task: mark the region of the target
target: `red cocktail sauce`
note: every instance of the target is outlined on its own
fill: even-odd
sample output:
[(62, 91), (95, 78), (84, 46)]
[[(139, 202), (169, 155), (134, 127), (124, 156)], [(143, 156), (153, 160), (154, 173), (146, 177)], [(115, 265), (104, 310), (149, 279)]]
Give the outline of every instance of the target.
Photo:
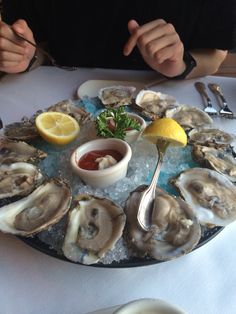
[(86, 170), (98, 170), (98, 163), (94, 161), (97, 160), (95, 159), (108, 155), (112, 156), (117, 162), (121, 160), (123, 156), (118, 152), (115, 150), (109, 149), (105, 149), (107, 150), (97, 150), (91, 151), (85, 154), (79, 159), (78, 164), (79, 167)]

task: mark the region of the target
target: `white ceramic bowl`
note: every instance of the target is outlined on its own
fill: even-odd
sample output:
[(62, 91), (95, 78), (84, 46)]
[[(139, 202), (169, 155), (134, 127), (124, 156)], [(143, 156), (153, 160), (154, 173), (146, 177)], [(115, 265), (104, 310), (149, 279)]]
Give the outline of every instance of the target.
[[(128, 165), (132, 155), (132, 151), (128, 143), (122, 140), (113, 138), (106, 139), (98, 139), (90, 141), (80, 146), (75, 150), (71, 156), (71, 165), (73, 169), (78, 175), (85, 183), (94, 187), (98, 187), (102, 188), (107, 187), (113, 184), (126, 176)], [(115, 150), (121, 154), (124, 157), (114, 165), (108, 168), (101, 170), (89, 170), (83, 169), (78, 166), (78, 162), (83, 155), (91, 151), (98, 150), (105, 150), (107, 149), (111, 149)]]
[(141, 127), (141, 129), (139, 131), (134, 129), (126, 131), (126, 135), (124, 139), (126, 142), (131, 143), (135, 142), (139, 137), (142, 133), (146, 127), (146, 123), (144, 119), (140, 116), (134, 113), (128, 113), (128, 116), (136, 120), (140, 123)]

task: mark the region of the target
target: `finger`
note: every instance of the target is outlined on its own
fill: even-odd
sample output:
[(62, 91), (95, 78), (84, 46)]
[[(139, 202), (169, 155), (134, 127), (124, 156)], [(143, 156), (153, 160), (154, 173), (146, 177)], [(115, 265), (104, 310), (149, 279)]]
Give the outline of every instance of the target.
[(0, 71), (5, 71), (7, 67), (8, 68), (13, 68), (17, 66), (19, 66), (19, 62), (9, 61), (1, 61), (0, 59)]
[(9, 40), (4, 38), (5, 37), (0, 37), (0, 50), (3, 51), (7, 51), (24, 55), (26, 51), (26, 48), (13, 42)]
[[(130, 37), (126, 43), (123, 50), (124, 55), (128, 56), (132, 51), (136, 45), (139, 38), (145, 33), (157, 26), (166, 23), (164, 20), (159, 19), (148, 23), (141, 26), (137, 26), (139, 24), (135, 21), (133, 20), (129, 21), (128, 25), (128, 29), (133, 32), (132, 33)], [(134, 22), (136, 22), (137, 24), (135, 28), (134, 26)]]
[(132, 20), (128, 22), (128, 27), (129, 33), (130, 31), (131, 36), (126, 43), (123, 50), (124, 55), (127, 56), (131, 53), (134, 48), (136, 44), (136, 39), (134, 35), (132, 36), (135, 32), (135, 30), (139, 28), (139, 24), (134, 20)]
[(24, 60), (25, 58), (25, 56), (20, 54), (13, 53), (6, 51), (0, 51), (0, 61), (13, 62), (20, 62)]
[(11, 41), (17, 44), (22, 46), (23, 48), (25, 45), (25, 43), (16, 35), (11, 27), (12, 26), (10, 26), (3, 22), (0, 22), (0, 37), (2, 37)]
[[(141, 35), (138, 41), (139, 48), (141, 48), (145, 46), (154, 40), (160, 40), (165, 39), (167, 42), (167, 39), (176, 41), (179, 40), (179, 37), (175, 30), (174, 26), (172, 24), (166, 23), (164, 24), (158, 25), (158, 26), (153, 28)], [(166, 45), (170, 44), (168, 43), (168, 41)]]
[(22, 35), (24, 34), (28, 26), (25, 20), (20, 19), (16, 21), (12, 26), (13, 29), (18, 33)]
[[(165, 36), (161, 36), (161, 37), (151, 41), (148, 41), (145, 45), (141, 44), (143, 45), (140, 44), (140, 48), (144, 53), (146, 56), (153, 57), (157, 54), (157, 52), (162, 50), (163, 48), (168, 47), (173, 47), (176, 43), (180, 42), (179, 37), (177, 33), (176, 33), (169, 35)], [(161, 52), (160, 55), (161, 57)]]
[(130, 34), (134, 34), (133, 33), (139, 26), (139, 25), (136, 20), (130, 20), (128, 23), (128, 29)]
[(171, 61), (177, 61), (177, 56), (179, 56), (183, 50), (182, 47), (182, 43), (177, 43), (177, 42), (169, 46), (167, 46), (160, 50), (155, 53), (154, 57), (159, 64), (160, 64), (168, 60)]
[(27, 39), (32, 40), (33, 38), (33, 34), (26, 21), (21, 19), (17, 20), (12, 26), (13, 31), (14, 31), (18, 34)]

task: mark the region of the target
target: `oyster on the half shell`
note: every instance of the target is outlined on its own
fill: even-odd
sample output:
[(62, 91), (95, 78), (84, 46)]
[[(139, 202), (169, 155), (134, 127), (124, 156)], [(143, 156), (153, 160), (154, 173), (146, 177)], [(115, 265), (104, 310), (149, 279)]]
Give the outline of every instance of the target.
[(110, 200), (89, 195), (78, 195), (75, 199), (69, 214), (68, 224), (62, 249), (67, 258), (75, 262), (79, 262), (85, 264), (90, 264), (98, 262), (106, 253), (113, 248), (115, 244), (122, 235), (123, 230), (126, 218), (123, 209)]
[(7, 164), (17, 162), (33, 162), (39, 159), (44, 159), (47, 155), (47, 154), (40, 150), (39, 150), (32, 146), (22, 141), (12, 141), (5, 138), (1, 138), (3, 139), (0, 139), (0, 164), (6, 163)]
[(39, 169), (34, 165), (28, 163), (20, 162), (16, 162), (18, 163), (13, 163), (9, 165), (0, 165), (0, 199), (2, 199), (10, 197), (23, 195), (27, 195), (39, 185), (41, 184), (44, 178)]
[(171, 109), (167, 109), (165, 113), (165, 117), (175, 119), (183, 128), (188, 129), (203, 127), (208, 126), (213, 124), (213, 120), (211, 118), (207, 113), (202, 110), (198, 109), (198, 108), (186, 105), (178, 105), (180, 106)]
[(184, 171), (176, 178), (170, 181), (176, 186), (187, 203), (192, 207), (201, 224), (206, 225), (226, 226), (228, 224), (232, 222), (236, 219), (236, 186), (223, 175), (213, 170), (205, 168), (196, 168), (192, 168)]
[(63, 100), (49, 107), (44, 110), (38, 110), (31, 118), (23, 117), (20, 122), (16, 122), (6, 125), (4, 129), (4, 136), (10, 140), (27, 141), (34, 139), (39, 136), (39, 134), (36, 127), (35, 122), (36, 117), (43, 112), (48, 111), (52, 111), (61, 112), (69, 115), (76, 119), (80, 126), (90, 119), (90, 114), (83, 107), (75, 106), (71, 100)]
[(200, 129), (194, 129), (190, 131), (188, 135), (190, 144), (197, 144), (206, 146), (210, 146), (221, 147), (228, 146), (235, 140), (235, 136), (224, 131), (219, 129), (213, 128), (202, 128)]
[(139, 111), (145, 116), (152, 120), (156, 119), (157, 118), (162, 117), (167, 108), (172, 108), (176, 105), (176, 101), (174, 97), (164, 94), (150, 90), (141, 90), (137, 95), (135, 101), (135, 107), (132, 103), (132, 106)]
[(105, 87), (100, 89), (98, 93), (98, 96), (104, 106), (110, 108), (115, 108), (126, 105), (130, 105), (132, 101), (133, 96), (136, 89), (135, 87), (131, 86), (111, 86), (109, 87)]
[(48, 228), (50, 226), (58, 222), (66, 213), (69, 209), (71, 201), (71, 191), (67, 183), (59, 179), (51, 179), (51, 180), (41, 185), (29, 195), (17, 201), (4, 206), (0, 208), (0, 231), (23, 236), (30, 236)]
[(77, 106), (75, 106), (71, 100), (63, 100), (47, 108), (47, 111), (50, 111), (61, 112), (65, 114), (67, 114), (71, 116), (75, 119), (76, 119), (79, 124), (81, 125), (88, 121), (90, 118), (90, 113), (87, 112), (84, 108)]
[(34, 121), (34, 120), (29, 119), (25, 118), (22, 121), (9, 124), (4, 127), (4, 136), (10, 140), (27, 141), (34, 139), (39, 136), (39, 134), (36, 128)]
[(192, 154), (194, 159), (199, 163), (204, 166), (205, 166), (209, 167), (226, 176), (230, 181), (235, 182), (236, 182), (236, 158), (235, 160), (231, 152), (226, 150), (222, 148), (217, 149), (213, 147), (210, 147), (198, 145), (194, 145), (193, 147)]
[(125, 206), (125, 211), (127, 218), (127, 228), (128, 238), (138, 255), (146, 256), (150, 256), (160, 261), (164, 261), (174, 259), (191, 251), (197, 244), (201, 235), (201, 230), (200, 225), (194, 213), (187, 203), (180, 198), (173, 197), (159, 188), (156, 188), (156, 196), (154, 201), (152, 217), (152, 230), (148, 232), (143, 231), (140, 227), (137, 220), (137, 210), (141, 192), (147, 186), (140, 186), (130, 194)]

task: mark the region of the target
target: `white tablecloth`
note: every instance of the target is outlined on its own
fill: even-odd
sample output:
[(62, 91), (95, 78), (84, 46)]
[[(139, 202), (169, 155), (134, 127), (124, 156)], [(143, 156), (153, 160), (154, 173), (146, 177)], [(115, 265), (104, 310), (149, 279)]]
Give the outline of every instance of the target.
[[(143, 267), (120, 269), (97, 268), (72, 264), (46, 255), (28, 246), (13, 236), (0, 233), (0, 313), (9, 314), (23, 314), (58, 313), (83, 314), (98, 309), (120, 304), (139, 298), (150, 297), (159, 298), (178, 306), (190, 314), (231, 314), (236, 313), (236, 223), (232, 223), (207, 244), (185, 256), (172, 261)], [(73, 72), (69, 72), (53, 68), (42, 67), (30, 73), (19, 75), (11, 75), (4, 78), (0, 81), (0, 115), (4, 123), (8, 123), (19, 120), (24, 115), (30, 116), (38, 109), (47, 107), (62, 99), (72, 98), (76, 93), (77, 87), (85, 81), (91, 79), (106, 79), (142, 81), (146, 83), (154, 79), (154, 73), (129, 72), (93, 69), (84, 69)], [(155, 89), (175, 96), (179, 102), (198, 106), (202, 106), (201, 98), (193, 88), (193, 80), (186, 82), (168, 82), (157, 87)], [(219, 82), (232, 109), (236, 112), (236, 79), (215, 77), (207, 77), (199, 79), (204, 82)], [(236, 120), (224, 120), (216, 119), (215, 123), (227, 130), (236, 134)]]

